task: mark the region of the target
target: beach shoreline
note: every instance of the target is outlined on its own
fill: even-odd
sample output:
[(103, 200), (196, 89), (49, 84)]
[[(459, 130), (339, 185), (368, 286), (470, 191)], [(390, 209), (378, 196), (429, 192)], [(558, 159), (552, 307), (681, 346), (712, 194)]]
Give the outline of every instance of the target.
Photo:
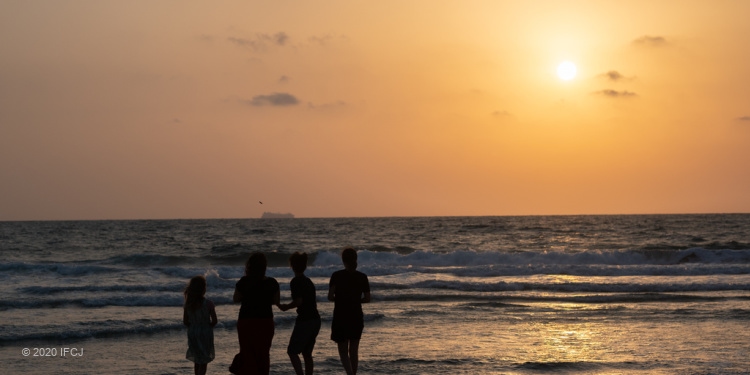
[[(192, 363), (185, 358), (187, 339), (182, 322), (182, 291), (190, 277), (204, 274), (208, 284), (207, 297), (216, 303), (219, 325), (216, 329), (216, 359), (208, 368), (209, 373), (224, 373), (238, 349), (236, 328), (239, 306), (232, 303), (233, 290), (250, 251), (263, 251), (271, 259), (267, 274), (279, 281), (282, 301), (291, 300), (289, 282), (293, 275), (285, 260), (296, 250), (316, 255), (305, 272), (315, 284), (323, 324), (314, 353), (318, 374), (341, 373), (337, 350), (329, 338), (333, 305), (325, 299), (330, 275), (341, 268), (340, 244), (357, 244), (359, 267), (370, 279), (373, 302), (364, 306), (365, 326), (360, 353), (362, 374), (539, 374), (552, 372), (583, 374), (744, 374), (750, 366), (750, 334), (746, 328), (750, 307), (750, 215), (671, 216), (419, 218), (303, 220), (215, 220), (172, 221), (0, 223), (6, 236), (1, 237), (0, 292), (7, 297), (0, 301), (0, 358), (12, 374), (46, 374), (143, 373), (190, 374)], [(272, 374), (289, 374), (292, 368), (285, 350), (295, 319), (295, 311), (275, 311), (276, 333), (271, 351)], [(55, 356), (34, 356), (40, 349), (57, 351)], [(680, 261), (691, 253), (690, 262)]]

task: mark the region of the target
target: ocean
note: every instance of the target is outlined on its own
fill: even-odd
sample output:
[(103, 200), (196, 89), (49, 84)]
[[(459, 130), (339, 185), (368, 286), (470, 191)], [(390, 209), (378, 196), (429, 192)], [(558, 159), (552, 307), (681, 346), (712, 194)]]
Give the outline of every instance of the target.
[[(266, 219), (0, 222), (0, 359), (3, 374), (192, 374), (192, 363), (185, 359), (187, 339), (182, 323), (182, 290), (191, 276), (205, 275), (208, 281), (207, 297), (216, 303), (219, 323), (215, 330), (217, 359), (208, 365), (208, 374), (224, 374), (239, 348), (235, 328), (239, 307), (230, 300), (248, 254), (259, 250), (269, 257), (268, 275), (280, 281), (282, 302), (290, 301), (288, 256), (297, 250), (309, 253), (311, 263), (306, 273), (314, 281), (323, 324), (314, 354), (317, 374), (343, 374), (334, 343), (329, 340), (332, 304), (326, 301), (329, 276), (342, 267), (339, 252), (346, 245), (359, 250), (359, 269), (370, 277), (373, 302), (365, 305), (365, 330), (360, 349), (360, 374), (750, 374), (750, 214), (718, 214), (714, 215), (663, 215)], [(276, 331), (271, 356), (273, 374), (293, 374), (286, 352), (296, 313), (275, 310)]]

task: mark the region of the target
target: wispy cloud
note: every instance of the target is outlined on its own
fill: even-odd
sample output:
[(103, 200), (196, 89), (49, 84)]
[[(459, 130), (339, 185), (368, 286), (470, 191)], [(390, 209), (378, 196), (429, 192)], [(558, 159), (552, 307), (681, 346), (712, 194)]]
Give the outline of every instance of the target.
[(323, 110), (332, 109), (343, 108), (348, 106), (348, 103), (342, 100), (337, 100), (337, 101), (320, 104), (315, 104), (311, 102), (308, 102), (308, 108), (313, 109), (319, 109)]
[(750, 116), (741, 116), (736, 119), (737, 121), (750, 122)]
[(633, 41), (633, 44), (644, 46), (654, 47), (658, 47), (665, 46), (669, 44), (665, 37), (659, 36), (650, 36), (646, 35), (638, 38)]
[(198, 36), (198, 39), (204, 42), (213, 42), (215, 38), (213, 35), (205, 34), (200, 34), (202, 35)]
[(286, 33), (282, 32), (275, 34), (270, 38), (275, 44), (282, 46), (286, 44), (289, 39), (289, 37)]
[(309, 42), (314, 44), (325, 45), (329, 44), (334, 37), (330, 35), (324, 35), (322, 36), (313, 36), (308, 38)]
[(289, 82), (290, 78), (288, 76), (284, 75), (283, 75), (278, 79), (278, 83), (285, 83)]
[(230, 42), (238, 46), (251, 49), (257, 52), (264, 51), (273, 46), (286, 46), (291, 38), (284, 32), (279, 32), (274, 34), (259, 33), (251, 38), (229, 37), (226, 39)]
[(516, 118), (513, 114), (506, 110), (496, 110), (492, 112), (491, 111), (490, 115), (493, 121), (496, 121), (497, 123), (504, 124), (511, 123), (509, 122), (515, 121)]
[(611, 70), (607, 72), (599, 75), (599, 76), (607, 80), (615, 82), (616, 82), (633, 79), (625, 76), (619, 72), (615, 70)]
[(259, 95), (254, 97), (250, 100), (243, 100), (242, 103), (253, 106), (294, 106), (300, 103), (298, 99), (295, 96), (288, 93), (274, 93), (267, 95)]
[(606, 90), (602, 90), (594, 92), (594, 94), (607, 97), (614, 98), (623, 98), (634, 97), (638, 95), (636, 93), (623, 90), (624, 91), (620, 91), (609, 89), (604, 89)]
[(312, 36), (307, 39), (310, 44), (317, 44), (315, 45), (325, 46), (329, 45), (338, 41), (345, 41), (349, 38), (343, 35), (336, 35), (327, 34), (323, 35), (317, 36)]

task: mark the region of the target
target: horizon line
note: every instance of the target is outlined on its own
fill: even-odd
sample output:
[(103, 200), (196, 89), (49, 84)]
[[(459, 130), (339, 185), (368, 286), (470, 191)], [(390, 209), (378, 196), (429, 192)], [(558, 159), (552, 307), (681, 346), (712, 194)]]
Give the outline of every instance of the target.
[(695, 215), (748, 215), (750, 212), (689, 212), (685, 213), (607, 213), (565, 214), (510, 214), (488, 215), (395, 215), (373, 216), (305, 216), (290, 218), (272, 218), (250, 217), (198, 217), (188, 218), (184, 217), (160, 218), (132, 218), (76, 219), (0, 219), (0, 223), (15, 222), (50, 222), (99, 221), (174, 221), (207, 220), (282, 220), (327, 219), (374, 219), (397, 218), (467, 218), (472, 217), (476, 218), (485, 217), (557, 217), (567, 216), (569, 217), (580, 216), (677, 216), (682, 215), (686, 216)]

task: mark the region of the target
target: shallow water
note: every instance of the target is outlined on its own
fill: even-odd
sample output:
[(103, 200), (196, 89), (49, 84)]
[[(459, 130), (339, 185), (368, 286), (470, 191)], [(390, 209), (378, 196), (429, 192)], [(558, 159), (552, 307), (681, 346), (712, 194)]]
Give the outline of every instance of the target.
[[(424, 218), (58, 222), (0, 223), (0, 291), (5, 296), (0, 303), (0, 359), (9, 373), (32, 374), (154, 373), (159, 374), (192, 373), (192, 364), (185, 357), (186, 335), (181, 323), (181, 291), (189, 277), (199, 273), (208, 276), (208, 298), (217, 302), (216, 359), (209, 367), (209, 373), (224, 373), (238, 349), (235, 328), (238, 306), (230, 303), (234, 284), (242, 274), (242, 264), (251, 250), (264, 250), (270, 257), (269, 275), (278, 279), (282, 288), (282, 300), (288, 300), (291, 272), (285, 264), (289, 253), (300, 250), (310, 251), (313, 261), (307, 272), (316, 284), (323, 325), (315, 353), (317, 373), (342, 373), (334, 343), (329, 340), (332, 305), (324, 300), (328, 278), (341, 265), (337, 253), (343, 244), (354, 244), (360, 251), (360, 269), (370, 276), (374, 302), (365, 306), (366, 326), (361, 347), (360, 372), (372, 374), (533, 374), (550, 373), (595, 374), (750, 374), (750, 244), (750, 215), (669, 215), (665, 216), (627, 216), (488, 218)], [(272, 352), (272, 374), (292, 373), (285, 350), (294, 320), (294, 312), (276, 312), (277, 331)]]

